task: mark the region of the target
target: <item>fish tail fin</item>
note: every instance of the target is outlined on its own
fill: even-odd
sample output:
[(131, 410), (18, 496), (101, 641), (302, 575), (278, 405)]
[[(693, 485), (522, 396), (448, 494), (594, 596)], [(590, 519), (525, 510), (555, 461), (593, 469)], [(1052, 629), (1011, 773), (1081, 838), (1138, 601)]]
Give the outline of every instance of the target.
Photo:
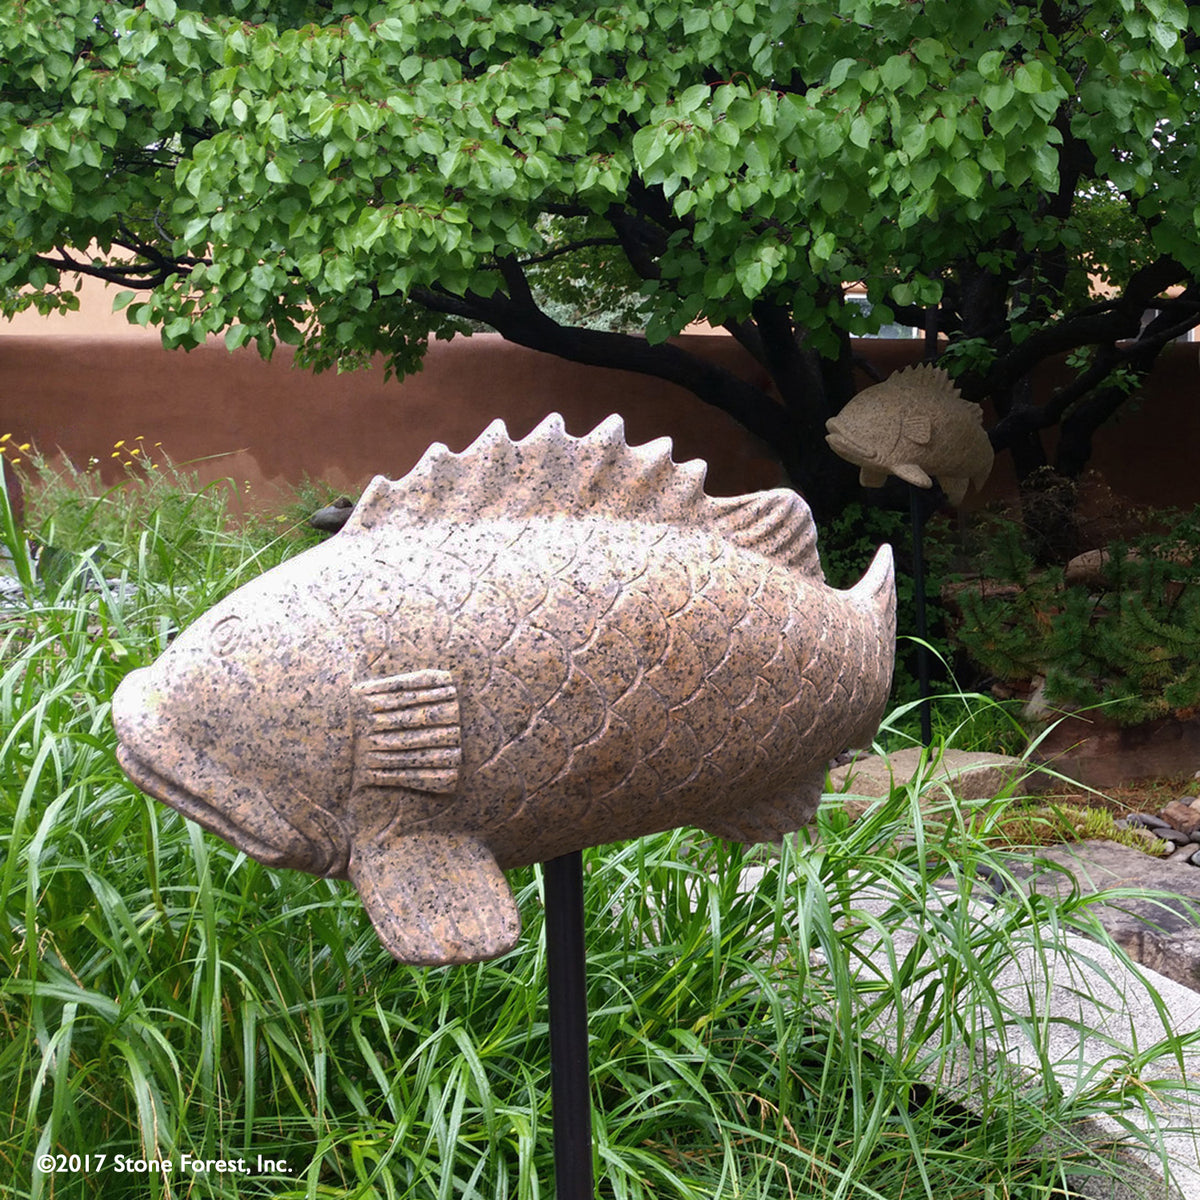
[(894, 558), (891, 546), (885, 543), (879, 547), (866, 573), (847, 593), (848, 600), (863, 613), (876, 614), (884, 628), (890, 623), (891, 631), (894, 637), (895, 619), (895, 605)]
[(884, 544), (879, 549), (865, 575), (845, 596), (849, 603), (860, 615), (857, 643), (861, 659), (847, 675), (855, 693), (848, 710), (862, 718), (846, 743), (851, 747), (868, 746), (885, 711), (890, 691), (894, 666), (896, 623), (896, 600), (893, 553), (890, 545)]

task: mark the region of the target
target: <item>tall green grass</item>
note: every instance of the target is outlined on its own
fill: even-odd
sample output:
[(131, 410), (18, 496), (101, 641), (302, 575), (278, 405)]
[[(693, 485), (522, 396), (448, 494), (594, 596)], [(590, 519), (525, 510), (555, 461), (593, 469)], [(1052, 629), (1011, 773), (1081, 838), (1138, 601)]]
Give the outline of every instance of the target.
[[(531, 1200), (553, 1194), (540, 869), (512, 873), (526, 931), (516, 950), (491, 964), (434, 970), (398, 966), (382, 951), (349, 886), (261, 866), (136, 791), (116, 767), (108, 704), (125, 672), (154, 659), (175, 631), (233, 586), (305, 545), (272, 522), (232, 525), (221, 489), (191, 490), (178, 482), (81, 500), (109, 524), (45, 514), (70, 566), (51, 587), (38, 584), (0, 499), (0, 529), (28, 583), (30, 606), (0, 616), (0, 1029), (0, 1195), (7, 1197), (309, 1197)], [(851, 825), (830, 805), (815, 845), (784, 844), (776, 856), (678, 831), (585, 854), (589, 1000), (597, 1191), (606, 1200), (805, 1197), (1051, 1200), (1069, 1195), (1068, 1181), (1106, 1164), (1077, 1132), (1080, 1120), (1137, 1103), (1164, 1125), (1171, 1115), (1146, 1050), (1067, 1089), (1053, 1084), (1053, 1025), (1036, 1004), (1032, 1019), (992, 985), (998, 969), (1020, 951), (1049, 959), (1048, 931), (1088, 922), (1078, 897), (1056, 906), (1012, 892), (981, 910), (968, 902), (981, 866), (1000, 869), (961, 813), (926, 827), (913, 789), (897, 791)], [(1017, 1031), (1034, 1039), (1043, 1072), (1019, 1088), (1004, 1039)], [(183, 1156), (247, 1168), (191, 1171)], [(68, 1156), (62, 1171), (36, 1169), (44, 1154)], [(959, 880), (952, 895), (934, 884), (949, 871)]]

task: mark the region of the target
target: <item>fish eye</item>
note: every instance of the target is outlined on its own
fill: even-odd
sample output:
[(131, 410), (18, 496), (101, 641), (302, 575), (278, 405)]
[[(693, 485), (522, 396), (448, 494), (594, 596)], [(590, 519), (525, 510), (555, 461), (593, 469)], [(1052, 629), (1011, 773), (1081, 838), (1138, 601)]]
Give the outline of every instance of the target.
[(236, 648), (239, 641), (243, 624), (243, 617), (232, 613), (218, 621), (214, 626), (211, 633), (213, 648), (217, 654), (226, 655)]

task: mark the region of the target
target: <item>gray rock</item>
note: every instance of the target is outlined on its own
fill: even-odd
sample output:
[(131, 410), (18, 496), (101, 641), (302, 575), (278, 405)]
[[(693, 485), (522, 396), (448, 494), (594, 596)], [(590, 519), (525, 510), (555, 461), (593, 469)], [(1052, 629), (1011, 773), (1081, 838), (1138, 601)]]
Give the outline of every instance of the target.
[[(1092, 911), (1111, 936), (1135, 961), (1195, 991), (1200, 991), (1200, 874), (1184, 861), (1158, 859), (1110, 841), (1094, 841), (1045, 848), (1031, 864), (1014, 864), (1013, 872), (1029, 891), (1061, 897), (1070, 892), (1070, 880), (1059, 870), (1047, 869), (1047, 864), (1063, 868), (1085, 894), (1120, 888), (1131, 892), (1096, 905)], [(1159, 898), (1138, 894), (1149, 892), (1165, 893)], [(1200, 853), (1192, 851), (1193, 862)]]
[[(1051, 1026), (1049, 1062), (1027, 1042), (1026, 1031), (1034, 1022), (1014, 1021), (999, 1034), (1012, 1060), (1025, 1066), (1030, 1081), (1043, 1085), (1047, 1070), (1065, 1088), (1085, 1087), (1114, 1066), (1115, 1046), (1157, 1047), (1167, 1035), (1196, 1029), (1200, 1023), (1200, 994), (1149, 970), (1132, 970), (1110, 950), (1059, 927), (1047, 930), (1041, 947), (1021, 946), (999, 963), (992, 982), (996, 995), (1005, 997), (1005, 1012), (1016, 1015), (1017, 1007)], [(1189, 1114), (1166, 1092), (1161, 1106), (1147, 1116), (1149, 1107), (1135, 1102), (1118, 1118), (1106, 1115), (1075, 1127), (1074, 1133), (1095, 1146), (1111, 1145), (1115, 1138), (1129, 1143), (1118, 1159), (1129, 1168), (1120, 1179), (1089, 1178), (1072, 1181), (1071, 1194), (1098, 1200), (1200, 1200), (1200, 1127), (1186, 1128)], [(971, 1090), (954, 1091), (978, 1066), (994, 1031), (985, 1019), (954, 1046), (952, 1060), (936, 1062), (936, 1083), (940, 1092), (972, 1106)], [(904, 928), (861, 936), (854, 951), (878, 976), (887, 977), (912, 949), (916, 937)], [(1178, 1062), (1170, 1050), (1160, 1051), (1146, 1079), (1200, 1078), (1200, 1053), (1185, 1044)], [(882, 917), (889, 900), (865, 888), (855, 894), (856, 910)], [(896, 1022), (891, 1011), (883, 1012), (875, 1029), (885, 1045), (896, 1046)], [(920, 989), (929, 985), (923, 970), (912, 974), (906, 1007), (920, 1003)], [(975, 905), (977, 891), (970, 902), (980, 921), (987, 921), (990, 905)], [(1162, 1164), (1169, 1164), (1173, 1186), (1163, 1185)], [(1200, 872), (1178, 866), (1181, 875), (1200, 877)], [(1155, 1127), (1160, 1115), (1168, 1130)]]
[(1135, 824), (1150, 830), (1169, 830), (1174, 833), (1179, 831), (1162, 818), (1153, 814), (1140, 812), (1135, 812), (1116, 822), (1119, 827), (1128, 828)]
[(1171, 801), (1163, 808), (1161, 816), (1177, 829), (1186, 834), (1192, 834), (1200, 829), (1200, 812), (1192, 808), (1189, 804), (1178, 801)]
[[(933, 801), (944, 800), (949, 792), (963, 801), (990, 799), (1002, 794), (1029, 794), (1044, 791), (1052, 780), (1025, 759), (989, 753), (946, 750), (935, 760), (926, 762), (921, 795)], [(852, 817), (860, 816), (871, 800), (887, 795), (892, 788), (907, 786), (916, 776), (926, 752), (918, 747), (894, 752), (888, 756), (863, 755), (830, 770), (831, 789), (846, 796), (842, 802)]]
[(334, 533), (338, 531), (346, 524), (353, 510), (354, 503), (349, 497), (341, 496), (330, 504), (318, 510), (308, 518), (308, 524), (319, 531)]

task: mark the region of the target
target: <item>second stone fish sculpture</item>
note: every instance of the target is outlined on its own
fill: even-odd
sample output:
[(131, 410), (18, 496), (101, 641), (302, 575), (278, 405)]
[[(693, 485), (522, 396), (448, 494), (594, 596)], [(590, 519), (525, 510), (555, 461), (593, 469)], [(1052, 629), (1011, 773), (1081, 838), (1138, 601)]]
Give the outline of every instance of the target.
[(965, 400), (946, 372), (927, 363), (897, 370), (887, 380), (858, 392), (837, 415), (827, 421), (827, 441), (840, 457), (860, 467), (860, 483), (867, 487), (881, 487), (890, 473), (920, 488), (930, 488), (935, 475), (952, 505), (961, 505), (970, 483), (980, 490), (991, 472), (995, 452), (983, 427), (980, 406)]
[(519, 939), (519, 916), (502, 871), (593, 845), (689, 824), (743, 842), (778, 838), (812, 817), (831, 755), (871, 740), (888, 696), (894, 652), (894, 589), (890, 548), (882, 547), (860, 584), (845, 593), (824, 584), (811, 515), (797, 494), (782, 489), (721, 500), (703, 493), (704, 463), (673, 463), (667, 439), (631, 448), (616, 416), (577, 439), (552, 415), (519, 442), (497, 421), (461, 454), (435, 443), (405, 479), (375, 478), (340, 534), (240, 588), (191, 625), (151, 667), (130, 673), (113, 698), (121, 765), (139, 786), (264, 863), (352, 879), (387, 950), (409, 964), (462, 963), (500, 955)]

